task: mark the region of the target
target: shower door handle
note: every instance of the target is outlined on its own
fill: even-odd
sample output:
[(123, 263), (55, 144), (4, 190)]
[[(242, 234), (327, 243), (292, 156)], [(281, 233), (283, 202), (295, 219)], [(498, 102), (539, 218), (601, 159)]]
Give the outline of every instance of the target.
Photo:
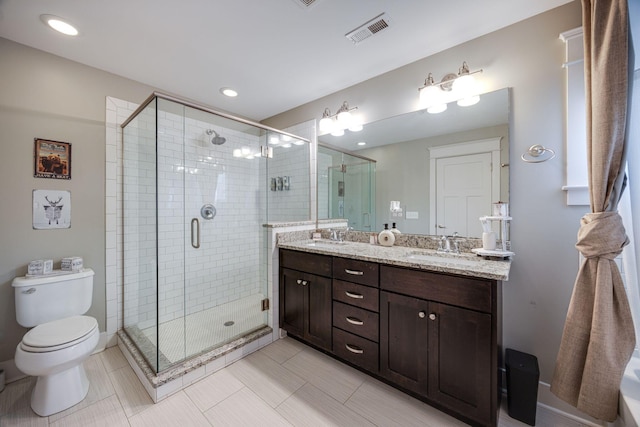
[[(191, 221), (191, 241), (192, 247), (197, 249), (200, 248), (200, 223), (198, 219), (199, 218), (193, 218)], [(195, 226), (195, 232), (194, 229), (194, 224)]]

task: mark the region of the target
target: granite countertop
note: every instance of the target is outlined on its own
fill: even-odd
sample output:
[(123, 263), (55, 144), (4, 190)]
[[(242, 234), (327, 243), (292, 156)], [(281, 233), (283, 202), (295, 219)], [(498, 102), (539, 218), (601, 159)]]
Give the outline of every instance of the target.
[(338, 256), (384, 264), (406, 267), (429, 271), (448, 273), (466, 276), (499, 280), (508, 281), (511, 260), (488, 260), (471, 253), (451, 254), (441, 253), (434, 250), (411, 247), (405, 247), (397, 246), (387, 247), (365, 243), (351, 242), (340, 243), (327, 240), (303, 240), (291, 242), (281, 242), (277, 245), (282, 248), (326, 255)]

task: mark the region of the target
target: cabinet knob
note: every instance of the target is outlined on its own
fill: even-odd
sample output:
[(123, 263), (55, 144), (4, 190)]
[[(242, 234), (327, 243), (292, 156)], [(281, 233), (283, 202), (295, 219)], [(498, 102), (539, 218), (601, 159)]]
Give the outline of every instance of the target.
[(427, 314), (423, 311), (420, 311), (418, 314), (418, 315), (420, 318), (424, 318), (426, 315)]
[(432, 313), (430, 314), (429, 315), (429, 319), (432, 320), (436, 320), (437, 317), (436, 314)]
[(308, 285), (308, 281), (304, 280), (303, 279), (302, 284), (303, 286), (307, 286)]
[(297, 281), (296, 281), (299, 286), (302, 282), (302, 280), (301, 279), (297, 279)]

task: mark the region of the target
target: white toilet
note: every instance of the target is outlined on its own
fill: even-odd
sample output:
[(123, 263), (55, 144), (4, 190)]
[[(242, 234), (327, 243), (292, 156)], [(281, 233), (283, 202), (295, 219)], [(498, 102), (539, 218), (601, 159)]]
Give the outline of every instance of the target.
[(95, 318), (83, 315), (90, 308), (92, 300), (94, 271), (86, 268), (79, 272), (64, 272), (58, 271), (45, 276), (32, 276), (15, 278), (12, 283), (15, 293), (16, 312), (17, 322), (24, 327), (33, 327), (25, 335), (16, 349), (15, 363), (19, 370), (26, 374), (38, 377), (31, 399), (31, 407), (39, 416), (47, 416), (64, 410), (82, 401), (88, 393), (89, 382), (82, 363), (86, 360), (98, 344), (99, 336), (98, 324)]

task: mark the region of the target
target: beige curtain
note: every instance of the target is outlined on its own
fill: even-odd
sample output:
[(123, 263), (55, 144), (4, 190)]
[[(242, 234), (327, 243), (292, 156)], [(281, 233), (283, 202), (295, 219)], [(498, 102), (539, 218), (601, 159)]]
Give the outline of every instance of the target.
[(595, 418), (613, 422), (617, 416), (619, 388), (623, 373), (635, 346), (635, 336), (630, 309), (621, 277), (614, 259), (628, 242), (617, 208), (626, 180), (624, 173), (625, 159), (625, 142), (628, 129), (628, 91), (633, 64), (629, 64), (628, 4), (626, 0), (582, 0), (585, 61), (588, 166), (589, 170), (591, 212), (582, 218), (576, 247), (585, 257), (577, 276), (568, 312), (550, 391), (559, 397)]

